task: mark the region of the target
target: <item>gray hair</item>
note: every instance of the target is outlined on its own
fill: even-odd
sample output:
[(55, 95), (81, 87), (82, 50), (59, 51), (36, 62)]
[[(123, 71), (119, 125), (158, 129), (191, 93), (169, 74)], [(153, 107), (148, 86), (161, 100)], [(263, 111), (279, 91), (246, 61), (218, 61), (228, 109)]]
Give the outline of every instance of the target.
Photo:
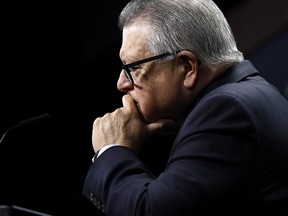
[(151, 33), (147, 39), (148, 46), (152, 53), (157, 54), (167, 52), (174, 52), (177, 50), (189, 50), (195, 54), (203, 63), (213, 64), (228, 63), (235, 63), (243, 60), (243, 54), (237, 48), (234, 36), (228, 23), (222, 12), (212, 0), (131, 0), (124, 8), (120, 14), (118, 24), (120, 29), (123, 30), (124, 26), (132, 25), (140, 22), (151, 26)]

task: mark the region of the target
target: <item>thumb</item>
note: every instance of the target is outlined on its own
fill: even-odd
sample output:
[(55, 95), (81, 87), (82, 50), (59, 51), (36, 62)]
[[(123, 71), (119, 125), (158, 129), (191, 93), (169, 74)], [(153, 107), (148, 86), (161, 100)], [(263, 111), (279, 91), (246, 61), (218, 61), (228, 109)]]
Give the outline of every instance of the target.
[(175, 125), (177, 123), (174, 120), (170, 119), (162, 119), (160, 120), (159, 120), (155, 122), (149, 124), (148, 127), (150, 131), (150, 132), (155, 133), (160, 132), (165, 129), (171, 127)]

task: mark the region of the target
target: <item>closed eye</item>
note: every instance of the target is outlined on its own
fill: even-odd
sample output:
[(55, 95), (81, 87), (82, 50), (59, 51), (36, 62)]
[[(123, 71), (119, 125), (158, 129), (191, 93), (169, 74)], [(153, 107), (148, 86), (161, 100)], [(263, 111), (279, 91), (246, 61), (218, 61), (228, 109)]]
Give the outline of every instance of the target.
[(130, 66), (129, 68), (130, 72), (134, 72), (140, 68), (138, 65), (136, 66)]

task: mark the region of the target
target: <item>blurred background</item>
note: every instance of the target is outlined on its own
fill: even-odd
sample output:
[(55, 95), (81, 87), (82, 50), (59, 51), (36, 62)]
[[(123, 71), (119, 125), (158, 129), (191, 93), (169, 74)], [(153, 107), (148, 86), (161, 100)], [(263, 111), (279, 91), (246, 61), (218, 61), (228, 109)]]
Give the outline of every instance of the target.
[[(121, 45), (121, 33), (117, 27), (118, 14), (128, 1), (120, 0), (112, 2), (104, 1), (81, 0), (76, 2), (58, 1), (26, 1), (2, 3), (3, 15), (1, 29), (2, 40), (1, 98), (0, 125), (1, 136), (10, 128), (22, 121), (48, 112), (52, 118), (17, 127), (8, 132), (0, 144), (0, 205), (10, 206), (14, 205), (56, 216), (75, 214), (90, 216), (101, 215), (93, 205), (81, 195), (82, 186), (93, 155), (91, 140), (91, 132), (94, 119), (121, 106), (121, 93), (117, 92), (116, 84), (120, 70), (119, 49)], [(283, 0), (214, 0), (224, 13), (230, 23), (239, 47), (247, 59), (251, 60), (266, 79), (276, 86), (283, 95), (288, 98), (288, 54), (288, 0)], [(163, 138), (154, 136), (140, 154), (143, 160), (152, 159), (147, 165), (156, 173), (163, 169), (172, 141), (167, 137)], [(160, 147), (162, 157), (159, 156)]]

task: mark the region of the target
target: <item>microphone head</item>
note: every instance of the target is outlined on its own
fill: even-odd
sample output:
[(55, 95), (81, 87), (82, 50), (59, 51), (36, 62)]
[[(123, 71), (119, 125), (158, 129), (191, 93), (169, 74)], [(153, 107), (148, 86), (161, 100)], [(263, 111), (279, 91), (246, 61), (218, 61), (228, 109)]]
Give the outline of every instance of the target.
[(44, 121), (49, 120), (53, 117), (52, 116), (50, 113), (47, 113), (34, 117), (24, 120), (19, 123), (19, 126), (22, 125), (20, 126), (32, 123), (36, 123), (40, 121)]
[(21, 121), (16, 125), (13, 126), (6, 130), (4, 134), (2, 136), (0, 140), (0, 144), (1, 144), (4, 138), (8, 132), (16, 128), (24, 126), (29, 125), (32, 123), (38, 123), (42, 121), (46, 121), (51, 119), (52, 117), (52, 115), (48, 113), (44, 113), (46, 114), (42, 114), (38, 116), (37, 116)]

